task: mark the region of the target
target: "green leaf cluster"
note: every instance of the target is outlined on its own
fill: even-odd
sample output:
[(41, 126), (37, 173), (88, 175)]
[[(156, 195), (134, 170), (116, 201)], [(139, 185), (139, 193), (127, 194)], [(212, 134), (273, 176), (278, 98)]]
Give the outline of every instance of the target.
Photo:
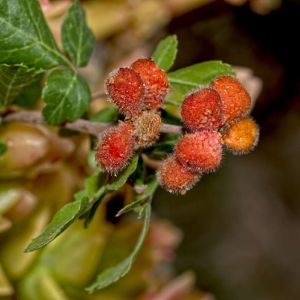
[(82, 67), (87, 64), (92, 53), (95, 41), (92, 33), (86, 23), (85, 14), (78, 0), (71, 5), (62, 25), (62, 35), (63, 45), (70, 60), (58, 49), (53, 36), (46, 22), (40, 7), (38, 0), (0, 0), (0, 89), (0, 109), (13, 102), (23, 90), (37, 80), (37, 76), (55, 68), (48, 77), (42, 93), (42, 97), (46, 104), (43, 113), (46, 123), (57, 125), (66, 121), (72, 121), (82, 116), (87, 110), (91, 97), (89, 88), (85, 80), (78, 75), (75, 67)]

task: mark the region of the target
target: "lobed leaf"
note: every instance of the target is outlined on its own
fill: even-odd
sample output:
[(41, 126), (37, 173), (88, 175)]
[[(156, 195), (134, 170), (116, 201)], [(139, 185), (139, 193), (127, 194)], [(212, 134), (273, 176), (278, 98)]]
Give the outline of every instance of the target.
[(52, 34), (45, 20), (39, 4), (38, 0), (0, 0), (0, 64), (24, 64), (30, 67), (46, 69), (49, 69), (59, 65), (71, 65), (68, 61), (59, 51)]
[(78, 0), (75, 0), (71, 7), (70, 7), (66, 16), (63, 22), (62, 29), (62, 39), (64, 47), (67, 53), (70, 57), (73, 63), (78, 66), (81, 67), (85, 66), (88, 62), (93, 50), (95, 42), (95, 39), (91, 31), (88, 27), (86, 21), (85, 13)]
[(184, 94), (189, 92), (202, 86), (206, 86), (218, 76), (227, 75), (235, 75), (234, 71), (230, 65), (222, 63), (221, 61), (209, 61), (197, 64), (177, 70), (168, 74), (169, 81), (172, 87), (178, 92)]
[(176, 35), (171, 35), (162, 40), (158, 45), (154, 52), (152, 56), (153, 59), (156, 63), (158, 67), (166, 71), (168, 71), (173, 65), (175, 61), (177, 53), (178, 42), (177, 37)]
[(24, 88), (20, 94), (13, 102), (13, 103), (22, 107), (33, 109), (37, 104), (37, 102), (41, 99), (42, 89), (42, 77), (38, 76), (38, 79), (34, 82), (28, 86), (24, 87)]
[(25, 88), (31, 85), (43, 72), (42, 70), (37, 70), (28, 67), (24, 65), (8, 65), (4, 64), (0, 66), (0, 107), (4, 107), (13, 102)]
[(48, 124), (57, 125), (65, 121), (72, 121), (82, 116), (87, 111), (91, 97), (89, 87), (83, 78), (69, 70), (65, 69), (63, 70), (57, 69), (50, 74), (42, 93), (42, 97), (44, 100), (46, 105), (43, 110), (43, 115)]
[(144, 218), (144, 222), (142, 230), (137, 242), (131, 254), (125, 259), (121, 262), (115, 266), (106, 270), (99, 274), (96, 280), (92, 285), (87, 288), (87, 291), (91, 293), (95, 291), (106, 287), (117, 281), (126, 275), (130, 270), (142, 246), (149, 229), (151, 216), (151, 206), (148, 202), (144, 207), (142, 214)]

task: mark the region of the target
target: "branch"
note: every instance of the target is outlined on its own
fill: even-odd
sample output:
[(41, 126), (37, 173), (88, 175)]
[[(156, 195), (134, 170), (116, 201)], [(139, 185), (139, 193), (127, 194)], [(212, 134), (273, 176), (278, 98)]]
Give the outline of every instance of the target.
[(96, 91), (98, 92), (94, 92), (92, 95), (92, 100), (95, 100), (101, 98), (107, 98), (107, 96), (105, 92), (101, 91)]
[[(94, 122), (82, 119), (77, 120), (72, 122), (66, 122), (60, 125), (60, 127), (72, 130), (97, 136), (104, 130), (113, 125), (110, 123), (104, 123)], [(41, 113), (37, 111), (19, 111), (17, 112), (13, 112), (8, 114), (2, 118), (2, 121), (7, 122), (20, 122), (36, 124), (46, 124)], [(183, 127), (169, 124), (163, 124), (160, 131), (163, 133), (181, 133)]]

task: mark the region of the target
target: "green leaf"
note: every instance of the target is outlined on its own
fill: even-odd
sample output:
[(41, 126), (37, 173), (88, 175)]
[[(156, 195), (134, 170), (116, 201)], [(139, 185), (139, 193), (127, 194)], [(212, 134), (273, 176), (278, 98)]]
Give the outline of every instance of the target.
[(7, 150), (7, 145), (4, 143), (0, 142), (0, 158), (4, 153), (5, 155), (5, 153)]
[(207, 85), (217, 77), (224, 75), (236, 75), (230, 65), (222, 63), (221, 61), (208, 61), (201, 63), (197, 64), (184, 68), (175, 71), (168, 74), (169, 81), (174, 89), (180, 93), (184, 94), (190, 91)]
[(162, 70), (168, 71), (173, 65), (175, 61), (177, 53), (178, 42), (177, 37), (176, 35), (171, 35), (162, 40), (158, 45), (152, 56), (153, 60), (155, 61), (159, 68), (164, 69)]
[(13, 64), (24, 64), (30, 67), (49, 69), (59, 65), (70, 65), (70, 62), (60, 53), (58, 49), (40, 8), (38, 0), (0, 0), (0, 45), (0, 63)]
[(29, 86), (24, 88), (24, 89), (19, 96), (15, 99), (13, 103), (15, 104), (23, 107), (32, 109), (33, 108), (37, 105), (38, 100), (42, 99), (41, 98), (42, 90), (42, 85), (41, 78), (38, 79), (38, 80), (33, 83)]
[(144, 204), (146, 200), (153, 197), (153, 195), (156, 190), (158, 186), (157, 178), (155, 177), (147, 184), (143, 194), (137, 196), (135, 201), (133, 201), (124, 207), (117, 213), (116, 217), (118, 217), (127, 212), (131, 211)]
[(62, 39), (64, 47), (67, 53), (70, 57), (73, 63), (80, 67), (85, 66), (88, 62), (93, 50), (95, 42), (95, 39), (91, 31), (88, 27), (86, 21), (85, 13), (81, 6), (79, 1), (75, 0), (73, 4), (69, 9), (67, 14), (63, 22), (62, 29)]
[(77, 74), (65, 69), (66, 70), (54, 70), (49, 76), (43, 91), (42, 96), (46, 104), (45, 108), (43, 110), (43, 114), (45, 119), (49, 124), (56, 125), (66, 121), (72, 121), (82, 116), (87, 111), (91, 97), (89, 88), (84, 79)]
[(107, 107), (95, 113), (90, 119), (91, 121), (98, 122), (109, 122), (113, 123), (117, 121), (119, 113), (117, 108), (115, 107)]
[(96, 280), (92, 285), (87, 288), (87, 291), (91, 293), (95, 291), (106, 287), (114, 283), (126, 275), (130, 270), (142, 246), (148, 231), (150, 223), (151, 215), (151, 206), (148, 202), (144, 207), (142, 214), (144, 217), (144, 224), (141, 233), (137, 242), (131, 254), (125, 259), (117, 265), (113, 267), (106, 270), (99, 274)]
[(33, 240), (25, 250), (27, 252), (33, 251), (41, 248), (45, 246), (52, 241), (74, 222), (79, 213), (81, 209), (81, 201), (76, 201), (67, 204), (63, 208), (58, 211), (51, 222), (46, 228), (42, 234)]
[(42, 72), (41, 70), (36, 70), (23, 65), (8, 65), (4, 64), (0, 66), (0, 107), (3, 107), (11, 103), (23, 90), (25, 88), (31, 84), (39, 77)]
[(99, 180), (99, 172), (93, 175), (85, 180), (85, 188), (74, 195), (75, 201), (69, 203), (64, 206), (57, 212), (52, 220), (45, 229), (43, 233), (33, 240), (25, 250), (25, 252), (33, 251), (41, 248), (45, 246), (52, 241), (71, 225), (79, 216), (86, 207), (97, 192), (98, 188)]
[(127, 181), (131, 174), (132, 175), (135, 171), (136, 169), (138, 164), (139, 156), (137, 155), (133, 157), (128, 167), (121, 173), (117, 177), (113, 182), (107, 185), (107, 190), (110, 191), (115, 191), (121, 188)]

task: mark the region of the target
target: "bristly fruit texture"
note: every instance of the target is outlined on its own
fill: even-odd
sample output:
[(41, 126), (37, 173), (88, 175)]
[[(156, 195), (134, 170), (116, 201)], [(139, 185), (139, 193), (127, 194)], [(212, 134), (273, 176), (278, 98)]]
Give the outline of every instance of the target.
[(192, 131), (199, 130), (208, 130), (219, 129), (223, 124), (223, 116), (222, 111), (221, 100), (219, 94), (215, 90), (208, 88), (203, 88), (192, 93), (187, 96), (184, 100), (181, 107), (181, 115), (183, 123)]
[(149, 147), (155, 143), (159, 136), (160, 129), (161, 125), (161, 118), (159, 112), (155, 111), (144, 111), (134, 122), (134, 127), (135, 147), (138, 148), (145, 148)]
[(125, 167), (128, 161), (133, 154), (134, 150), (150, 147), (158, 139), (161, 125), (161, 119), (159, 111), (168, 91), (169, 85), (167, 75), (162, 69), (158, 68), (153, 60), (149, 59), (139, 59), (133, 63), (131, 67), (121, 68), (111, 73), (106, 81), (106, 90), (112, 102), (117, 105), (119, 109), (125, 116), (125, 121), (113, 129), (109, 129), (105, 132), (96, 152), (96, 159), (101, 167), (107, 172), (116, 174)]
[(193, 173), (192, 171), (188, 170), (181, 165), (174, 156), (170, 156), (170, 157), (163, 161), (157, 173), (157, 177), (159, 182), (162, 187), (171, 193), (177, 193), (183, 194), (193, 187), (199, 179), (200, 179), (201, 175), (197, 173)]
[(246, 90), (236, 78), (229, 76), (222, 76), (217, 78), (212, 82), (211, 87), (219, 93), (221, 100), (224, 119), (227, 124), (231, 124), (235, 120), (243, 117), (248, 114), (251, 106), (251, 98)]
[(139, 59), (132, 64), (132, 68), (140, 75), (145, 85), (145, 95), (144, 104), (147, 109), (159, 109), (162, 105), (165, 98), (167, 94), (169, 87), (168, 79), (166, 73), (162, 69), (158, 68), (154, 61), (150, 59)]
[(194, 172), (205, 172), (214, 171), (220, 164), (222, 157), (222, 152), (221, 135), (216, 131), (211, 131), (206, 130), (184, 135), (178, 142), (176, 146), (175, 152), (177, 160), (186, 168)]
[(130, 124), (122, 122), (115, 127), (106, 130), (103, 136), (98, 145), (96, 153), (96, 160), (99, 164), (105, 171), (109, 173), (114, 174), (123, 169), (127, 165), (128, 161), (132, 156), (134, 147), (133, 128)]
[[(181, 109), (181, 115), (185, 131), (175, 147), (174, 154), (163, 162), (157, 174), (160, 184), (167, 190), (173, 193), (184, 193), (189, 190), (202, 174), (214, 171), (220, 166), (223, 152), (223, 145), (234, 154), (241, 154), (249, 152), (256, 145), (258, 138), (258, 127), (252, 119), (246, 118), (251, 106), (251, 100), (249, 94), (237, 79), (231, 76), (220, 76), (213, 80), (209, 87), (197, 89), (185, 96)], [(111, 74), (106, 82), (106, 89), (110, 98), (125, 116), (125, 122), (112, 129), (108, 129), (98, 146), (96, 159), (104, 170), (111, 173), (116, 173), (124, 168), (134, 151), (152, 146), (158, 140), (161, 124), (160, 110), (169, 89), (168, 77), (164, 70), (160, 69), (152, 59), (137, 59), (130, 67), (122, 68)]]
[(236, 78), (229, 76), (222, 76), (217, 78), (210, 84), (209, 88), (202, 88), (194, 91), (186, 96), (182, 104), (181, 111), (182, 120), (186, 131), (176, 144), (174, 155), (163, 162), (158, 174), (159, 181), (162, 187), (171, 192), (175, 192), (186, 191), (193, 186), (192, 174), (202, 174), (216, 170), (220, 166), (222, 158), (223, 145), (234, 154), (243, 154), (248, 152), (254, 148), (258, 141), (259, 129), (255, 122), (250, 118), (246, 118), (251, 106), (251, 100), (249, 94)]
[(224, 145), (235, 154), (246, 154), (252, 150), (256, 145), (258, 141), (259, 135), (259, 129), (256, 123), (253, 119), (249, 118), (244, 119), (239, 121), (228, 129), (223, 136)]
[(144, 84), (139, 74), (131, 68), (121, 68), (111, 73), (106, 81), (106, 90), (112, 102), (117, 105), (119, 109), (125, 116), (130, 117), (135, 116), (141, 113), (143, 107), (144, 93), (145, 91)]

